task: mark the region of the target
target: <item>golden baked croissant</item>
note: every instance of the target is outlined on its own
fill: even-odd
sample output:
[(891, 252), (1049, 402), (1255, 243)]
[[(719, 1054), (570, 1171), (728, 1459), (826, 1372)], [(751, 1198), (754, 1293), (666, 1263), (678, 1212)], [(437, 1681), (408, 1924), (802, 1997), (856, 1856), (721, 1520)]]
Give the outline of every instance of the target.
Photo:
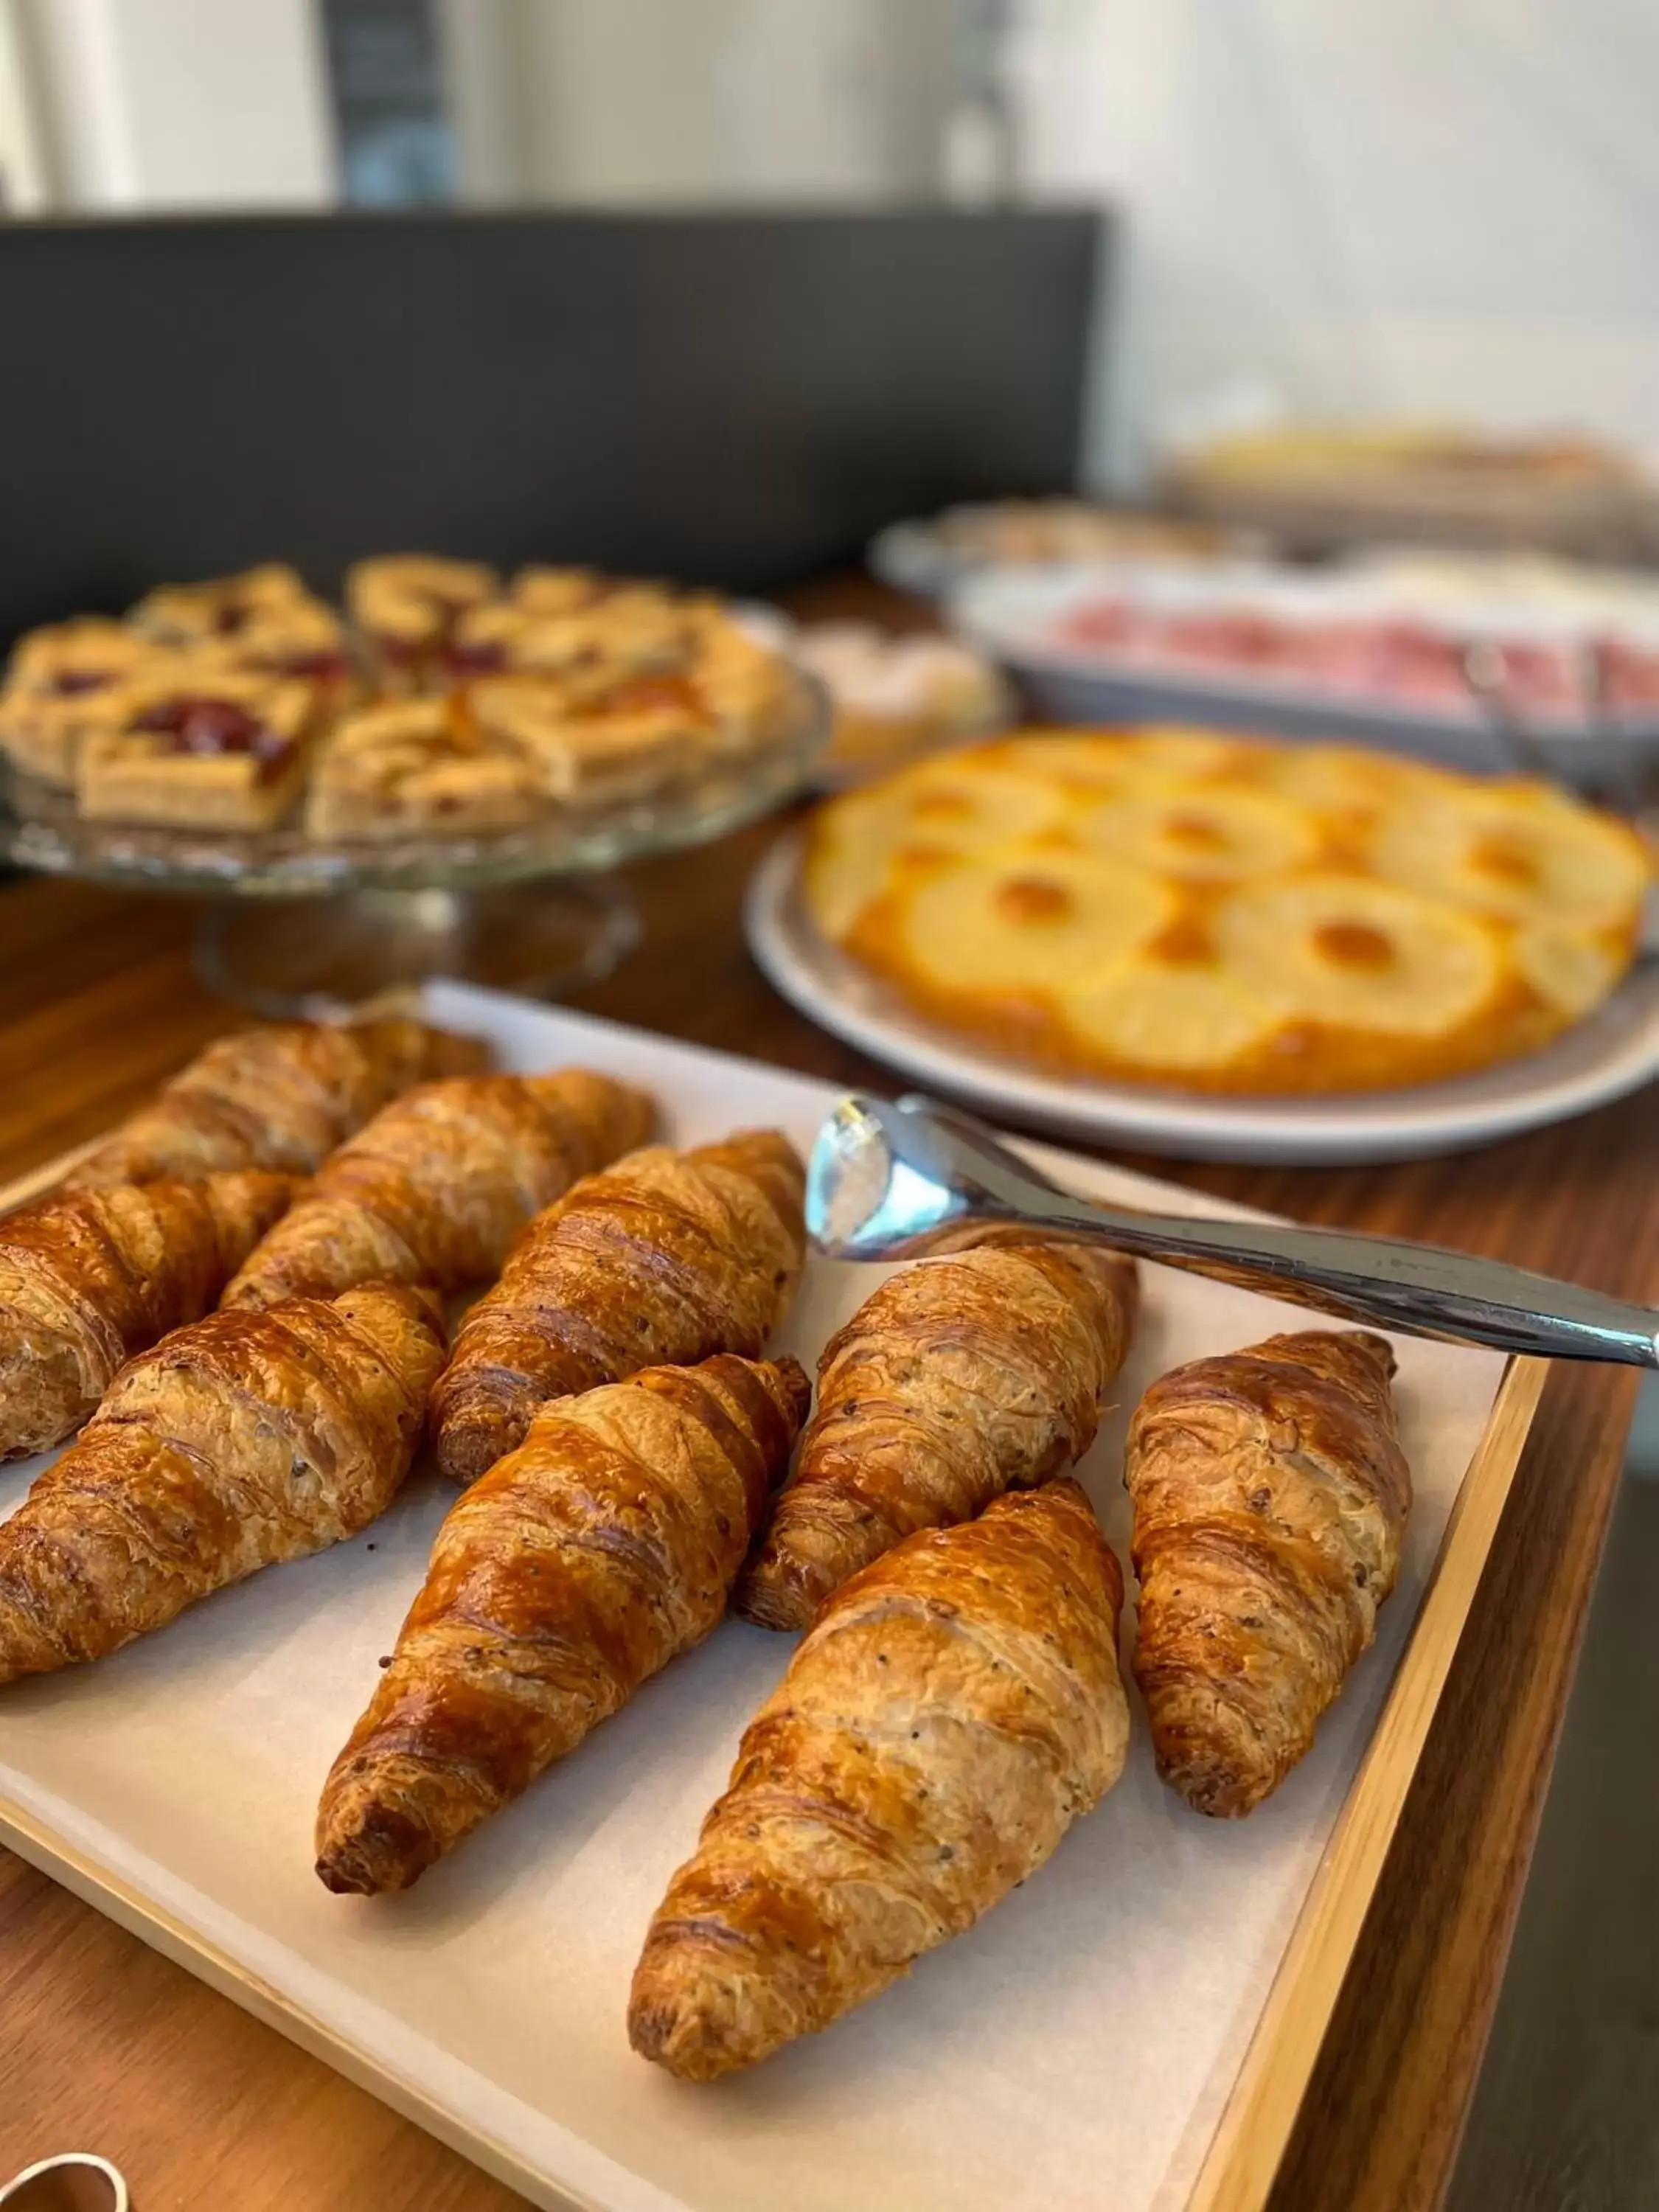
[(647, 1146), (580, 1182), (530, 1224), (509, 1255), (498, 1284), (470, 1310), (459, 1330), (452, 1358), (432, 1394), (431, 1413), (440, 1464), (453, 1480), (470, 1482), (520, 1442), (542, 1402), (620, 1380), (649, 1364), (690, 1364), (723, 1351), (757, 1358), (788, 1307), (804, 1261), (803, 1164), (780, 1133), (759, 1129), (684, 1152)]
[(1394, 1587), (1411, 1496), (1411, 1477), (1399, 1443), (1389, 1388), (1395, 1361), (1386, 1340), (1367, 1333), (1302, 1332), (1179, 1367), (1150, 1386), (1132, 1419), (1126, 1453), (1126, 1480), (1133, 1506), (1133, 1560), (1141, 1582), (1135, 1673), (1146, 1698), (1160, 1772), (1200, 1812), (1242, 1816), (1266, 1797), (1311, 1747), (1317, 1723), (1374, 1634), (1377, 1608)]
[(63, 1440), (90, 1415), (120, 1364), (173, 1328), (196, 1320), (212, 1307), (227, 1279), (287, 1205), (293, 1186), (289, 1177), (260, 1170), (213, 1175), (197, 1183), (175, 1181), (55, 1193), (0, 1220), (0, 1458), (42, 1450)]
[(404, 1888), (626, 1702), (647, 1679), (716, 1626), (772, 1482), (785, 1467), (811, 1396), (806, 1375), (793, 1359), (767, 1364), (722, 1354), (695, 1368), (659, 1367), (544, 1408), (519, 1449), (496, 1463), (453, 1508), (437, 1536), (425, 1585), (405, 1620), (387, 1670), (326, 1781), (317, 1823), (317, 1873), (331, 1890), (373, 1893)]
[(387, 1506), (406, 1473), (419, 1435), (424, 1393), (442, 1358), (441, 1336), (426, 1295), (400, 1285), (352, 1290), (333, 1303), (299, 1299), (264, 1312), (218, 1312), (173, 1334), (123, 1368), (78, 1440), (34, 1482), (22, 1507), (0, 1528), (0, 1682), (99, 1657), (170, 1621), (191, 1603), (267, 1565), (320, 1550), (361, 1530)]
[(770, 1526), (739, 1585), (734, 1609), (757, 1624), (787, 1630), (806, 1626), (832, 1589), (914, 1529), (972, 1518), (1003, 1490), (1040, 1483), (1079, 1457), (1095, 1437), (1101, 1396), (1126, 1356), (1137, 1304), (1134, 1263), (1101, 1247), (1015, 1242), (996, 1233), (971, 1249), (920, 1262), (888, 1278), (826, 1346), (819, 1364), (817, 1401), (794, 1479), (776, 1500)]
[(979, 1521), (911, 1536), (841, 1588), (799, 1646), (782, 1683), (745, 1730), (729, 1787), (705, 1820), (696, 1855), (677, 1872), (651, 1924), (633, 1983), (628, 2027), (634, 2048), (688, 2080), (707, 2080), (762, 2058), (793, 2038), (817, 2030), (896, 1980), (921, 1954), (963, 1930), (1047, 1859), (1073, 1819), (1091, 1808), (1121, 1772), (1129, 1721), (1116, 1660), (1122, 1577), (1079, 1486), (1064, 1479), (996, 1499)]
[(478, 1039), (459, 1036), (410, 1018), (393, 1018), (342, 1025), (300, 1022), (239, 1032), (214, 1042), (73, 1170), (67, 1180), (73, 1185), (147, 1181), (169, 1176), (197, 1178), (212, 1170), (257, 1166), (307, 1173), (390, 1098), (422, 1079), (477, 1072), (489, 1066), (490, 1048)]
[(532, 1215), (563, 1194), (574, 1182), (645, 1140), (654, 1111), (647, 1097), (604, 1075), (573, 1069), (543, 1076), (499, 1075), (453, 1079), (418, 1087), (395, 1099), (329, 1158), (299, 1203), (254, 1251), (225, 1293), (225, 1304), (267, 1305), (290, 1295), (331, 1296), (368, 1279), (419, 1282), (453, 1292), (497, 1273), (514, 1238)]

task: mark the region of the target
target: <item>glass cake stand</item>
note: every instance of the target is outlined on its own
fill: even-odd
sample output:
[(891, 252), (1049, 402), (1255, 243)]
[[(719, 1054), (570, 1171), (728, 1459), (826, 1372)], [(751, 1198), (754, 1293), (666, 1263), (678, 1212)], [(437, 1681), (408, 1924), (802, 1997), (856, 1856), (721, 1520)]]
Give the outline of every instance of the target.
[(639, 921), (630, 893), (611, 872), (626, 860), (712, 841), (775, 809), (809, 784), (830, 738), (833, 711), (820, 685), (798, 670), (792, 706), (763, 741), (643, 797), (571, 805), (509, 831), (463, 838), (318, 842), (294, 826), (252, 834), (86, 822), (72, 797), (0, 763), (0, 855), (29, 869), (123, 888), (208, 896), (193, 946), (196, 971), (212, 989), (261, 1014), (329, 1014), (439, 974), (533, 996), (550, 997), (606, 975), (639, 940)]

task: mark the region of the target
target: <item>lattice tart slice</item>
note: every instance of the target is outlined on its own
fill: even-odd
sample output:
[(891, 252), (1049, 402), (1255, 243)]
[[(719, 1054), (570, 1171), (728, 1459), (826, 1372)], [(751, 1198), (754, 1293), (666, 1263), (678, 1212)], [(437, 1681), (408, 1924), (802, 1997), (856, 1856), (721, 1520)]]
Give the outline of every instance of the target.
[(314, 604), (301, 575), (289, 565), (265, 563), (239, 574), (188, 585), (163, 585), (152, 589), (132, 608), (130, 618), (133, 625), (156, 641), (171, 646), (185, 647), (233, 635), (255, 619), (285, 607)]
[(535, 757), (509, 736), (486, 726), (461, 697), (397, 699), (343, 718), (331, 732), (319, 751), (308, 797), (305, 825), (313, 836), (387, 841), (406, 836), (485, 835), (516, 828), (547, 810), (546, 784)]
[(532, 592), (529, 599), (499, 600), (471, 610), (459, 619), (443, 654), (449, 675), (457, 682), (483, 674), (514, 673), (546, 676), (599, 691), (627, 677), (679, 672), (689, 665), (696, 648), (699, 618), (693, 602), (681, 602), (653, 586), (617, 586), (595, 581), (581, 604), (558, 605), (556, 592)]
[(342, 711), (359, 697), (362, 686), (343, 623), (333, 610), (319, 600), (306, 599), (256, 611), (231, 635), (200, 650), (221, 665), (269, 680), (295, 680), (316, 686), (331, 710)]
[(673, 675), (628, 678), (595, 696), (529, 676), (503, 676), (480, 681), (470, 689), (469, 704), (480, 732), (531, 767), (538, 788), (554, 802), (596, 805), (650, 796), (696, 770), (714, 726), (714, 718), (686, 678)]
[(316, 687), (184, 662), (171, 678), (138, 681), (123, 691), (118, 714), (86, 741), (76, 784), (80, 811), (88, 818), (193, 828), (254, 830), (274, 827), (298, 794), (324, 708)]
[(123, 687), (157, 659), (158, 649), (152, 641), (123, 622), (89, 616), (31, 631), (15, 647), (3, 689), (0, 689), (0, 746), (19, 769), (65, 788), (73, 787), (81, 752), (89, 733), (111, 726)]
[(410, 692), (447, 680), (444, 655), (458, 623), (470, 611), (495, 598), (501, 585), (495, 570), (483, 563), (429, 556), (401, 555), (373, 557), (358, 562), (349, 571), (345, 586), (348, 607), (381, 685), (389, 691)]

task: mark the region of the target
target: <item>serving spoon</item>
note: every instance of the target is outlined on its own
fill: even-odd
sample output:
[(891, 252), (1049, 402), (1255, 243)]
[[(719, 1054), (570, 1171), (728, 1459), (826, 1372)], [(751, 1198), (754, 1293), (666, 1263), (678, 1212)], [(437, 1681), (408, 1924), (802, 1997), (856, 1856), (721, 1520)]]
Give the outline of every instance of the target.
[(1535, 1356), (1605, 1361), (1659, 1369), (1659, 1311), (1492, 1260), (1401, 1240), (1281, 1224), (1169, 1216), (1085, 1200), (1061, 1189), (1012, 1153), (974, 1118), (912, 1095), (893, 1102), (857, 1092), (842, 1100), (819, 1130), (808, 1167), (805, 1223), (816, 1248), (833, 1259), (883, 1261), (950, 1248), (974, 1224), (1013, 1223), (1106, 1243), (1126, 1252), (1237, 1284), (1343, 1317)]

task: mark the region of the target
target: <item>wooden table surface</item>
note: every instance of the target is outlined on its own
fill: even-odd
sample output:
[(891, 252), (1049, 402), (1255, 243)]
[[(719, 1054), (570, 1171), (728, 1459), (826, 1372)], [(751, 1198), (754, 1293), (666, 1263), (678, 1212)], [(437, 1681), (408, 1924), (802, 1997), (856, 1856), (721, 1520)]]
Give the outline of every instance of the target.
[[(1613, 1370), (1559, 1368), (1553, 1375), (1273, 2201), (1277, 2212), (1412, 2212), (1436, 2203), (1450, 2169), (1504, 1964), (1618, 1475), (1634, 1379)], [(0, 2173), (56, 2148), (97, 2148), (126, 2169), (141, 2212), (329, 2212), (369, 2203), (383, 2212), (498, 2212), (520, 2200), (16, 1860), (0, 1853)], [(235, 1016), (192, 979), (189, 905), (40, 880), (0, 890), (0, 1180), (100, 1129)], [(1659, 1288), (1659, 1120), (1652, 1093), (1481, 1154), (1406, 1165), (1302, 1171), (1133, 1163), (1286, 1214), (1457, 1243), (1634, 1295)], [(579, 1003), (626, 1021), (850, 1083), (878, 1073), (787, 1009), (748, 962), (737, 920), (740, 885), (774, 831), (764, 825), (702, 852), (650, 862), (630, 872), (647, 922), (643, 948)]]

